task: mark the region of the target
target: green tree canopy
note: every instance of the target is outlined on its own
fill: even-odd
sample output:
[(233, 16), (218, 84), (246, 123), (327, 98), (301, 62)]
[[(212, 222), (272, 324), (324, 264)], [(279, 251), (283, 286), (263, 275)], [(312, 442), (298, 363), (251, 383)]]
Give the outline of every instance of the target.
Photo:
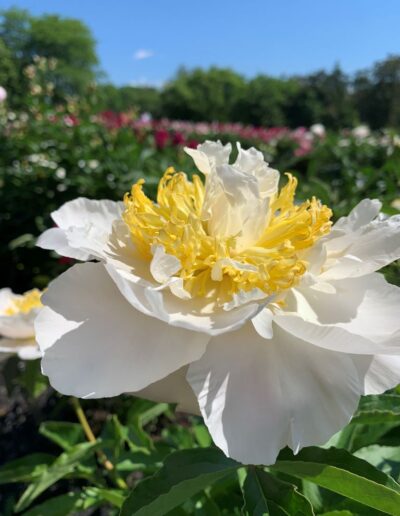
[(288, 123), (286, 114), (288, 101), (298, 88), (297, 81), (293, 80), (280, 79), (262, 75), (260, 75), (249, 81), (247, 85), (244, 94), (235, 107), (233, 117), (237, 120), (259, 126), (283, 126)]
[(97, 89), (99, 100), (99, 109), (107, 109), (119, 112), (134, 110), (141, 113), (148, 112), (154, 117), (160, 116), (160, 91), (152, 87), (139, 87), (127, 86), (117, 87), (111, 84), (100, 84)]
[(204, 70), (197, 68), (191, 71), (184, 69), (179, 70), (175, 78), (167, 84), (162, 92), (162, 106), (164, 115), (171, 118), (188, 119), (199, 121), (230, 121), (233, 110), (239, 99), (243, 97), (246, 87), (245, 78), (229, 69), (221, 69), (213, 67), (208, 70)]
[(95, 42), (89, 28), (81, 21), (62, 17), (55, 15), (47, 15), (36, 17), (23, 10), (14, 8), (0, 12), (0, 41), (7, 50), (14, 64), (20, 79), (20, 90), (24, 89), (25, 83), (23, 75), (23, 68), (31, 62), (35, 56), (57, 59), (57, 68), (52, 74), (51, 79), (55, 84), (59, 97), (66, 94), (82, 94), (90, 83), (95, 80), (98, 61), (95, 49)]

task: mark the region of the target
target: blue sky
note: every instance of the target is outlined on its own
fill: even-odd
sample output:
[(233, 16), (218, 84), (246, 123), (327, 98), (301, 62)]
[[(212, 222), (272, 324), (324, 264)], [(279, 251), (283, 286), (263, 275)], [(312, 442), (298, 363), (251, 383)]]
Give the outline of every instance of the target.
[(101, 67), (111, 81), (118, 85), (142, 83), (160, 85), (171, 77), (180, 65), (207, 67), (213, 65), (232, 68), (248, 77), (263, 73), (277, 76), (312, 72), (320, 68), (330, 69), (338, 62), (347, 73), (366, 67), (391, 53), (400, 53), (400, 0), (204, 0), (198, 1), (168, 0), (16, 0), (12, 1), (0, 0), (0, 9), (15, 6), (28, 9), (34, 14), (54, 13), (83, 20), (91, 29), (96, 40)]

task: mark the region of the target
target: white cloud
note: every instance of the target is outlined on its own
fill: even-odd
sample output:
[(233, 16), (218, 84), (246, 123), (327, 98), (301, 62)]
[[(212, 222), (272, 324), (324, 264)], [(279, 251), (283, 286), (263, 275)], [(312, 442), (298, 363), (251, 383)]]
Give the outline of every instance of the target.
[(147, 59), (154, 56), (154, 52), (152, 50), (146, 49), (140, 49), (136, 51), (133, 56), (135, 60), (140, 60)]

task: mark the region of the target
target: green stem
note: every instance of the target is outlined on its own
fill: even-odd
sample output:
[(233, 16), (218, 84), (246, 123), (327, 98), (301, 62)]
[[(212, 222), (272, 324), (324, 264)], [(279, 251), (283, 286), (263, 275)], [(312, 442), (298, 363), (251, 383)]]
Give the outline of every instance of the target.
[[(77, 417), (80, 423), (88, 441), (94, 443), (97, 441), (84, 412), (79, 400), (72, 396), (71, 401), (73, 406)], [(118, 476), (115, 470), (114, 464), (110, 461), (102, 450), (97, 450), (97, 454), (100, 462), (105, 469), (110, 473), (114, 481), (119, 488), (123, 489), (127, 489), (128, 487), (126, 483), (122, 478)]]

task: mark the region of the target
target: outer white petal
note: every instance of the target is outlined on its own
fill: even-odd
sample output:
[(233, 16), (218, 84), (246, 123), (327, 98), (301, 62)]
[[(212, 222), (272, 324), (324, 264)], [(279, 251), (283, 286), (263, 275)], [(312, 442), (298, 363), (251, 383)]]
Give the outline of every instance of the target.
[(56, 389), (65, 394), (93, 398), (114, 396), (126, 392), (138, 391), (167, 376), (184, 365), (200, 357), (205, 349), (209, 337), (201, 334), (171, 327), (154, 318), (149, 318), (133, 308), (121, 295), (101, 264), (88, 263), (74, 266), (51, 283), (42, 300), (45, 305), (35, 322), (36, 338), (43, 352), (42, 369)]
[(379, 274), (373, 274), (366, 276), (344, 280), (332, 281), (333, 293), (307, 287), (294, 289), (288, 299), (288, 312), (277, 314), (274, 319), (277, 324), (287, 331), (316, 345), (324, 348), (343, 352), (361, 354), (400, 354), (400, 340), (394, 337), (400, 328), (400, 289), (390, 284)]
[(20, 359), (27, 360), (33, 360), (38, 359), (42, 357), (42, 354), (40, 350), (37, 345), (33, 346), (27, 346), (23, 347), (18, 351), (18, 355)]
[(342, 217), (335, 223), (334, 228), (335, 230), (339, 229), (349, 233), (357, 230), (369, 223), (377, 217), (382, 207), (382, 203), (376, 199), (364, 199), (357, 205), (353, 209), (347, 217)]
[(4, 312), (9, 306), (12, 300), (15, 296), (10, 288), (3, 288), (1, 289), (0, 290), (0, 314), (3, 314)]
[(140, 391), (130, 394), (143, 398), (158, 402), (175, 403), (177, 404), (177, 410), (193, 414), (200, 415), (200, 412), (197, 400), (191, 388), (186, 379), (186, 375), (188, 367), (186, 366), (166, 377), (152, 384)]
[(124, 204), (107, 200), (91, 200), (84, 198), (78, 198), (65, 204), (51, 215), (58, 227), (47, 230), (38, 238), (37, 245), (42, 248), (54, 250), (60, 255), (82, 260), (86, 260), (94, 258), (102, 258), (105, 246), (112, 229), (112, 225), (115, 220), (120, 218)]
[(264, 309), (252, 319), (252, 323), (255, 329), (259, 335), (266, 339), (271, 339), (273, 336), (273, 315), (272, 311), (268, 308), (264, 308)]
[(229, 158), (232, 148), (230, 143), (224, 145), (218, 140), (217, 142), (207, 141), (199, 145), (196, 150), (191, 148), (185, 147), (185, 152), (193, 158), (195, 164), (199, 171), (206, 175), (210, 174), (213, 169), (217, 166), (228, 163)]
[(247, 464), (271, 464), (275, 462), (279, 450), (288, 444), (296, 453), (303, 446), (322, 444), (341, 428), (348, 423), (358, 404), (362, 388), (358, 373), (350, 355), (321, 349), (295, 338), (275, 326), (272, 340), (262, 339), (249, 324), (239, 331), (221, 336), (211, 340), (203, 357), (189, 366), (187, 378), (198, 398), (200, 409), (214, 441), (228, 456)]
[(23, 313), (18, 313), (14, 315), (9, 316), (5, 315), (0, 315), (0, 338), (1, 336), (13, 339), (28, 339), (34, 337), (34, 326), (33, 321), (40, 309), (35, 309), (30, 312), (25, 314)]
[(90, 253), (77, 248), (70, 247), (67, 237), (66, 231), (59, 228), (52, 228), (43, 232), (39, 237), (37, 241), (37, 246), (43, 249), (52, 250), (56, 250), (59, 255), (62, 256), (79, 260), (84, 261), (91, 259)]
[(368, 205), (369, 210), (348, 221), (343, 221), (339, 226), (340, 232), (336, 231), (337, 225), (334, 226), (332, 234), (324, 241), (328, 257), (321, 274), (321, 279), (326, 280), (350, 277), (357, 277), (374, 272), (400, 258), (400, 216), (395, 216), (384, 219), (376, 219), (364, 225), (360, 225), (375, 213), (373, 209), (378, 207)]
[(35, 340), (36, 339), (18, 339), (0, 338), (0, 353), (17, 354), (21, 358), (25, 360), (31, 360), (36, 359), (41, 357), (41, 353)]
[[(400, 356), (382, 355), (377, 355), (371, 357), (355, 356), (354, 361), (356, 365), (360, 370), (361, 374), (364, 379), (364, 385), (363, 394), (381, 394), (388, 390), (393, 388), (400, 384)], [(398, 338), (400, 343), (400, 335), (399, 333)]]

